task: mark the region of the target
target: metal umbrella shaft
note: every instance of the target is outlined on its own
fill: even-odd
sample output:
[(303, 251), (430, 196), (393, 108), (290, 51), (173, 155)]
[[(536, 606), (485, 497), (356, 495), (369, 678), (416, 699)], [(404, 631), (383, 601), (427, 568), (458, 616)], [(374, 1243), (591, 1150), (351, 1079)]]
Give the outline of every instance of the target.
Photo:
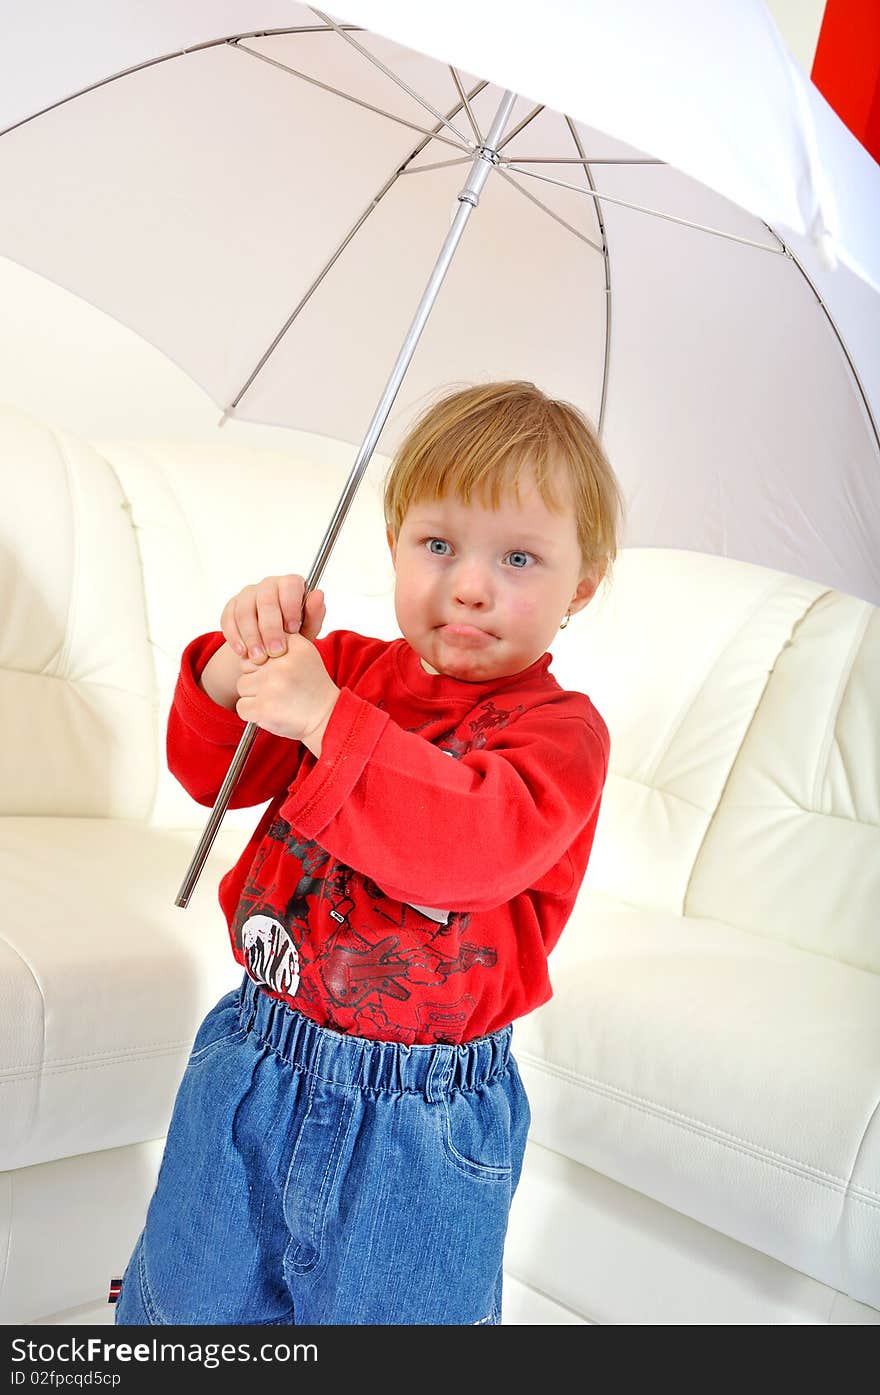
[[(305, 593), (317, 587), (340, 529), (373, 453), (454, 253), (492, 167), (498, 160), (496, 148), (516, 100), (516, 93), (506, 91), (501, 101), (485, 140), (475, 155), (467, 181), (458, 196), (459, 205), (386, 386), (359, 450), (350, 474), (306, 580)], [(257, 723), (249, 722), (245, 729), (175, 900), (176, 905), (186, 908), (215, 839), (232, 793), (260, 728)]]

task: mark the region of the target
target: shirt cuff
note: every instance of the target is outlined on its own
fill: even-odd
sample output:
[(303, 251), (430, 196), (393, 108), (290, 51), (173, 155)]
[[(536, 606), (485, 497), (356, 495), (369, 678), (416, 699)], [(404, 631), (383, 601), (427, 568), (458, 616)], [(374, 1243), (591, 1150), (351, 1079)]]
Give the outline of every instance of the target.
[(322, 740), (321, 754), (313, 768), (303, 780), (291, 787), (290, 795), (279, 808), (279, 815), (308, 837), (316, 838), (344, 804), (360, 778), (389, 720), (387, 713), (343, 687), (340, 691)]
[(198, 679), (209, 661), (225, 642), (223, 632), (210, 632), (194, 639), (183, 651), (180, 670), (173, 701), (182, 722), (203, 740), (222, 746), (237, 746), (247, 724), (237, 713), (215, 702), (198, 684)]

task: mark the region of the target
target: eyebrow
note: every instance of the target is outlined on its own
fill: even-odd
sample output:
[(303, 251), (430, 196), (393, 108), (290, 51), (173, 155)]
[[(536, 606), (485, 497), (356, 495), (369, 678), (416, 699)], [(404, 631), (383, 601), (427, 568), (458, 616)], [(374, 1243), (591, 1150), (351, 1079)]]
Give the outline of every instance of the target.
[[(413, 513), (410, 520), (412, 526), (416, 527), (420, 530), (436, 530), (438, 534), (446, 532), (454, 531), (450, 526), (435, 517), (428, 515), (423, 517)], [(520, 530), (511, 530), (511, 535), (521, 542), (546, 547), (550, 546), (553, 540), (549, 536)]]

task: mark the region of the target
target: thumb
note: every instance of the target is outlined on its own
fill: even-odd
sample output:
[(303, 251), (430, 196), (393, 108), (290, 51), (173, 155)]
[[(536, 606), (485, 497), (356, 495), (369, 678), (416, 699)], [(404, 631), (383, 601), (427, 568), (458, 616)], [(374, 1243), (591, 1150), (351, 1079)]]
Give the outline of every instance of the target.
[(308, 593), (305, 602), (303, 620), (300, 632), (307, 639), (314, 640), (319, 634), (326, 615), (326, 609), (323, 590), (316, 590)]

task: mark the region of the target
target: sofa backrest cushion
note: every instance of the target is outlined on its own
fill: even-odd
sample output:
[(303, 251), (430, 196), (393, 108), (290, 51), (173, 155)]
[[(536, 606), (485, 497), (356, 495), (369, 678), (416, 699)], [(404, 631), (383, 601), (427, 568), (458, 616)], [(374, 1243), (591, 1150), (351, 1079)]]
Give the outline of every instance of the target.
[(685, 901), (686, 914), (727, 920), (752, 933), (772, 936), (864, 969), (880, 973), (880, 608), (836, 591), (826, 591), (809, 607), (777, 658), (698, 856)]
[(880, 955), (880, 609), (864, 601), (784, 573), (717, 556), (667, 549), (628, 549), (620, 556), (612, 589), (577, 618), (581, 647), (558, 645), (557, 679), (575, 686), (588, 675), (590, 696), (607, 720), (611, 736), (610, 772), (585, 887), (633, 905), (723, 921), (879, 972)]
[(4, 601), (0, 643), (0, 718), (4, 726), (0, 807), (5, 815), (47, 815), (141, 819), (149, 815), (155, 795), (156, 692), (144, 613), (144, 591), (138, 548), (125, 495), (112, 468), (91, 446), (64, 432), (52, 430), (17, 412), (0, 408), (0, 438), (4, 486), (0, 525), (0, 593)]

